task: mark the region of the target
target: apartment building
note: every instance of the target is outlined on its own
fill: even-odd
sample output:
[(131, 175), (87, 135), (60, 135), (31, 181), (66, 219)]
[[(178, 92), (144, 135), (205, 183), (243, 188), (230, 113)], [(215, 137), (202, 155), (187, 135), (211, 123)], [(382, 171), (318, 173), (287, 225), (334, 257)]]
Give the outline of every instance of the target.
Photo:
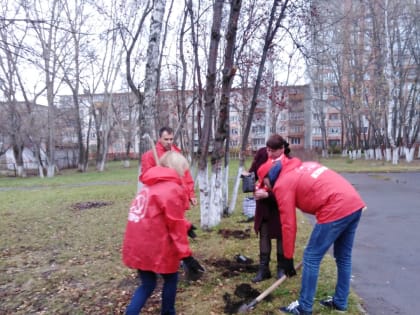
[[(276, 87), (268, 94), (259, 96), (251, 127), (248, 143), (248, 152), (254, 152), (265, 144), (266, 140), (269, 135), (276, 132), (284, 136), (294, 148), (310, 148), (310, 143), (307, 135), (311, 124), (310, 103), (310, 93), (309, 86), (298, 86)], [(101, 124), (93, 123), (92, 110), (99, 111), (104, 118), (107, 109), (112, 108), (112, 129), (109, 153), (123, 152), (127, 144), (127, 132), (131, 127), (131, 132), (134, 152), (138, 152), (139, 137), (138, 132), (138, 109), (135, 103), (135, 99), (131, 93), (117, 93), (109, 97), (103, 94), (91, 95), (81, 95), (79, 100), (80, 108), (80, 117), (83, 117), (83, 131), (84, 137), (91, 136), (90, 145), (96, 145), (96, 128), (102, 128)], [(186, 110), (187, 114), (182, 124), (183, 148), (189, 151), (191, 145), (196, 152), (200, 143), (198, 124), (203, 122), (203, 114), (193, 103), (197, 104), (196, 97), (193, 91), (187, 91), (182, 94), (178, 91), (161, 91), (158, 96), (159, 109), (158, 114), (158, 126), (169, 125), (176, 129), (183, 118), (180, 113)], [(239, 150), (248, 113), (250, 101), (253, 90), (249, 89), (233, 89), (231, 93), (231, 100), (229, 117), (230, 127), (230, 150)], [(74, 106), (71, 95), (60, 96), (58, 107), (62, 113)], [(66, 136), (63, 140), (73, 142), (77, 139), (70, 129), (65, 132)], [(184, 109), (180, 104), (186, 104)], [(72, 115), (66, 114), (67, 119)]]

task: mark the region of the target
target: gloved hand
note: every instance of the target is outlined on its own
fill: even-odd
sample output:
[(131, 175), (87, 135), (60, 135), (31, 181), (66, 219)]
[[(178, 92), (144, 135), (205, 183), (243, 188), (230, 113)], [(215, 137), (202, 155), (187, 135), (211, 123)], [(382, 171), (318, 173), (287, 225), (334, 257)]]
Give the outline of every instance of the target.
[(190, 228), (189, 228), (187, 233), (189, 237), (191, 237), (193, 239), (197, 236), (195, 232), (193, 231), (197, 229), (196, 228), (195, 226), (191, 224)]
[(283, 265), (284, 272), (287, 277), (292, 277), (296, 275), (296, 271), (294, 267), (294, 262), (293, 258), (290, 259), (284, 258), (282, 262), (282, 267)]
[(199, 279), (201, 277), (205, 270), (199, 263), (198, 261), (191, 256), (190, 256), (183, 259), (183, 263), (185, 268), (186, 276), (189, 280), (195, 281)]

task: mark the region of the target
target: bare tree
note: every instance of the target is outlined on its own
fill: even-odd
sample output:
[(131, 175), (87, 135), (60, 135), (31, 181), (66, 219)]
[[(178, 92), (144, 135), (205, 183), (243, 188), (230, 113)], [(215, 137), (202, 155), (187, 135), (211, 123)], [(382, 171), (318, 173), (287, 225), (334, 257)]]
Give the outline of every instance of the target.
[(22, 132), (23, 122), (22, 112), (19, 109), (16, 97), (16, 93), (18, 89), (18, 84), (16, 77), (18, 74), (18, 66), (19, 60), (22, 56), (22, 52), (23, 48), (22, 43), (26, 33), (25, 31), (20, 39), (13, 28), (14, 23), (4, 20), (0, 20), (0, 46), (1, 50), (0, 65), (0, 90), (2, 93), (5, 101), (2, 106), (4, 113), (7, 118), (2, 125), (2, 131), (8, 135), (15, 156), (17, 171), (17, 175), (24, 178), (26, 175), (23, 164), (23, 155), (24, 141)]
[[(31, 21), (32, 27), (38, 42), (33, 54), (41, 59), (37, 64), (38, 59), (34, 60), (36, 66), (40, 67), (45, 77), (46, 96), (48, 107), (48, 134), (47, 157), (47, 177), (53, 177), (56, 169), (55, 158), (55, 151), (56, 141), (55, 136), (56, 132), (55, 127), (55, 118), (56, 114), (55, 99), (58, 87), (62, 83), (58, 76), (60, 61), (63, 57), (63, 48), (68, 42), (68, 33), (61, 30), (62, 22), (63, 7), (61, 0), (50, 0), (48, 1), (36, 1), (29, 5), (22, 6), (26, 9), (26, 17)], [(42, 20), (46, 23), (37, 23)], [(41, 15), (42, 12), (46, 15)]]
[[(222, 210), (228, 214), (227, 200), (228, 202), (228, 183), (227, 179), (229, 159), (229, 142), (230, 130), (229, 126), (230, 96), (233, 79), (237, 69), (234, 63), (235, 48), (238, 23), (242, 2), (241, 0), (232, 0), (230, 3), (230, 12), (226, 36), (226, 45), (224, 59), (224, 63), (221, 94), (219, 113), (217, 119), (217, 127), (215, 132), (214, 143), (211, 160), (212, 165), (211, 186), (211, 205), (214, 209), (209, 212), (215, 214), (220, 221)], [(221, 165), (224, 158), (225, 164)]]
[(200, 145), (200, 154), (198, 175), (198, 179), (200, 190), (201, 227), (205, 229), (211, 228), (219, 223), (218, 213), (211, 213), (212, 209), (210, 203), (211, 191), (211, 187), (209, 187), (208, 178), (207, 161), (211, 135), (213, 116), (215, 104), (216, 86), (216, 74), (219, 44), (220, 40), (220, 33), (222, 22), (223, 0), (215, 0), (213, 8), (213, 22), (211, 32), (211, 38), (209, 50), (207, 70), (206, 87), (205, 96), (204, 119), (203, 132)]

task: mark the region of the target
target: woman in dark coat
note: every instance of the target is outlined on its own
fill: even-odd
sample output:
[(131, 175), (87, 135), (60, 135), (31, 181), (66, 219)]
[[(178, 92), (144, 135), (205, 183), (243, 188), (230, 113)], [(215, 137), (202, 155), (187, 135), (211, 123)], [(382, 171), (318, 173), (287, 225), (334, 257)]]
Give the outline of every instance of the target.
[[(274, 163), (278, 160), (285, 159), (290, 151), (287, 142), (279, 135), (273, 134), (267, 141), (266, 146), (257, 151), (252, 164), (249, 170), (249, 174), (253, 172), (258, 179), (254, 193), (256, 201), (256, 208), (254, 220), (254, 230), (259, 236), (259, 247), (260, 251), (259, 255), (260, 259), (259, 269), (256, 276), (252, 281), (259, 282), (271, 277), (269, 265), (271, 252), (271, 240), (276, 238), (277, 260), (277, 278), (281, 278), (284, 274), (281, 263), (283, 258), (282, 237), (280, 224), (279, 213), (276, 201), (270, 187), (264, 184), (263, 180)], [(283, 145), (287, 143), (287, 148)]]

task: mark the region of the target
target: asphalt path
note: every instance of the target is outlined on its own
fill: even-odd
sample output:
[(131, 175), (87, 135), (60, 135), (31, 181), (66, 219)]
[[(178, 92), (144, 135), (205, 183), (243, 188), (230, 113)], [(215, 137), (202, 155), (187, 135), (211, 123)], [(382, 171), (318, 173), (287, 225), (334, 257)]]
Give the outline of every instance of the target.
[(420, 314), (420, 173), (378, 173), (355, 174), (343, 173), (342, 175), (350, 181), (359, 192), (369, 208), (363, 214), (357, 231), (353, 254), (353, 265), (352, 288), (363, 300), (362, 306), (369, 315), (387, 314), (409, 315)]

